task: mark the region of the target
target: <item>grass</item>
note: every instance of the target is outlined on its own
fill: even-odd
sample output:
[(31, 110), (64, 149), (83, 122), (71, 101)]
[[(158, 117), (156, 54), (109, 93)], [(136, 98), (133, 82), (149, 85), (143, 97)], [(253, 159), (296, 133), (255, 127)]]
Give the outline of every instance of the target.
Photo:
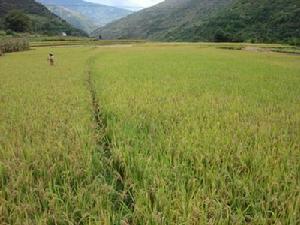
[[(156, 44), (152, 43), (109, 47), (93, 46), (43, 47), (26, 52), (9, 54), (0, 58), (0, 135), (0, 223), (7, 224), (294, 224), (300, 223), (300, 191), (299, 187), (300, 175), (300, 76), (299, 56), (268, 52), (230, 51), (213, 45), (181, 44)], [(48, 51), (55, 52), (57, 65), (49, 67), (46, 60)]]

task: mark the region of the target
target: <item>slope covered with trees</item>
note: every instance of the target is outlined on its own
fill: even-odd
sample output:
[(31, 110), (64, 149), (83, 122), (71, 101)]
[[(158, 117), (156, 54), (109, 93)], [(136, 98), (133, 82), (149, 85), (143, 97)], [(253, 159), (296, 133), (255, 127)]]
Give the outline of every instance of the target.
[(168, 0), (149, 8), (140, 11), (108, 25), (95, 31), (94, 35), (100, 34), (105, 38), (111, 38), (115, 39), (122, 38), (140, 38), (164, 40), (167, 33), (171, 33), (172, 32), (180, 27), (185, 27), (200, 24), (221, 8), (229, 4), (231, 0)]
[(298, 42), (300, 35), (300, 4), (299, 0), (258, 0), (256, 1), (248, 0), (167, 0), (166, 1), (153, 7), (141, 11), (99, 29), (94, 32), (95, 35), (101, 34), (105, 38), (113, 39), (126, 38), (137, 38), (168, 41), (241, 41), (264, 42)]
[[(28, 22), (26, 26), (28, 26), (25, 31), (36, 33), (41, 33), (51, 35), (55, 35), (64, 32), (70, 35), (84, 35), (86, 34), (82, 31), (73, 27), (65, 21), (61, 19), (49, 11), (47, 8), (33, 0), (0, 0), (0, 29), (12, 29), (9, 27), (7, 27), (5, 22), (8, 16), (12, 16), (13, 14), (18, 15), (22, 15), (28, 18)], [(19, 31), (14, 29), (13, 29), (15, 31)]]
[(296, 0), (259, 0), (255, 1), (247, 0), (238, 0), (226, 8), (222, 10), (216, 15), (210, 18), (208, 22), (200, 26), (195, 26), (190, 29), (175, 32), (178, 39), (208, 40), (223, 41), (241, 41), (264, 42), (276, 42), (280, 41), (289, 42), (297, 41), (295, 39), (300, 38), (300, 1)]

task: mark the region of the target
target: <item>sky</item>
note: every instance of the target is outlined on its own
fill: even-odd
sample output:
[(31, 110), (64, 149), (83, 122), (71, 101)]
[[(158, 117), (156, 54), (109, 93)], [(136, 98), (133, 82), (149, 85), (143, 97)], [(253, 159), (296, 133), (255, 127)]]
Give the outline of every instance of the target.
[(165, 1), (163, 0), (84, 0), (87, 1), (103, 4), (118, 7), (125, 8), (133, 10), (138, 10), (152, 6), (160, 2)]

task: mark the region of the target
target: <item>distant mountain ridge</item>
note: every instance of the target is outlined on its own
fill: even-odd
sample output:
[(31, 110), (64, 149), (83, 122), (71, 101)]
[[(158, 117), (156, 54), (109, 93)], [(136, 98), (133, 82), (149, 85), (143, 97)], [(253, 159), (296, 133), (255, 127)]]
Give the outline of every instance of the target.
[(95, 35), (100, 34), (105, 38), (109, 39), (128, 38), (136, 38), (160, 40), (164, 40), (166, 33), (171, 32), (179, 27), (191, 26), (193, 24), (200, 24), (218, 10), (223, 7), (231, 3), (232, 0), (165, 0), (165, 1), (154, 6), (137, 12), (122, 19), (107, 25), (106, 27), (100, 28), (93, 33)]
[(150, 8), (142, 10), (98, 29), (93, 32), (94, 36), (101, 34), (106, 39), (145, 39), (165, 41), (243, 41), (266, 42), (286, 41), (300, 37), (300, 0), (193, 0), (165, 0), (165, 1)]
[(88, 33), (92, 32), (94, 30), (99, 27), (93, 21), (79, 13), (79, 12), (72, 10), (63, 6), (57, 6), (53, 5), (53, 6), (48, 5), (47, 8), (56, 15), (62, 18), (75, 27), (79, 29), (83, 30)]
[(88, 2), (81, 0), (36, 0), (46, 6), (49, 10), (65, 20), (74, 26), (85, 31), (89, 33), (98, 27), (103, 26), (113, 21), (124, 17), (132, 13), (132, 12), (128, 10), (105, 5)]
[(60, 34), (64, 32), (71, 35), (87, 35), (80, 30), (73, 27), (65, 21), (61, 19), (57, 16), (52, 13), (44, 6), (40, 4), (33, 0), (0, 0), (0, 25), (7, 13), (13, 10), (18, 10), (23, 12), (29, 16), (32, 22), (33, 32), (38, 33), (42, 33), (50, 35), (55, 35)]

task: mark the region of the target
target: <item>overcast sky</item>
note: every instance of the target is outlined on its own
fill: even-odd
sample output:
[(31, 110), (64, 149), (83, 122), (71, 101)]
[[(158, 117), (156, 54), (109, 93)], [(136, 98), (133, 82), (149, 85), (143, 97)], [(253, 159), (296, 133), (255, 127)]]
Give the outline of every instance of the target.
[(94, 2), (107, 5), (113, 6), (130, 9), (134, 10), (138, 10), (144, 8), (149, 7), (165, 0), (84, 0), (87, 1)]

